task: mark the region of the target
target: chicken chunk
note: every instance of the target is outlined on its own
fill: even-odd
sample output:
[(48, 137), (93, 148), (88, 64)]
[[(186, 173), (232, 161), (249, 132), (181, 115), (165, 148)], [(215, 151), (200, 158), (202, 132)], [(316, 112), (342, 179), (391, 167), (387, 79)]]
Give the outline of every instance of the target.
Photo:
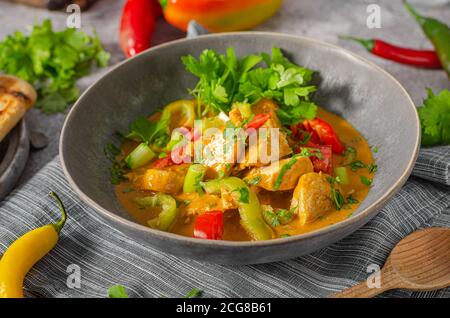
[[(271, 162), (264, 162), (261, 157), (264, 153), (268, 158), (272, 158), (272, 138), (269, 130), (267, 130), (268, 135), (266, 139), (260, 132), (258, 135), (258, 139), (256, 143), (251, 143), (245, 153), (245, 157), (241, 161), (238, 166), (239, 170), (242, 170), (251, 167), (258, 167), (266, 165)], [(292, 154), (292, 150), (289, 145), (286, 137), (285, 133), (279, 131), (278, 146), (278, 152), (279, 154), (277, 159), (279, 160), (288, 156)]]
[(326, 174), (310, 172), (301, 176), (297, 185), (294, 191), (291, 203), (291, 209), (293, 209), (297, 212), (299, 219), (299, 225), (302, 226), (315, 220), (329, 211), (333, 208), (333, 203), (331, 199), (331, 186), (326, 179)]
[(202, 163), (208, 167), (208, 169), (206, 173), (206, 177), (211, 179), (224, 177), (229, 175), (234, 164), (233, 162), (237, 149), (237, 145), (230, 145), (234, 148), (227, 148), (223, 134), (219, 134), (209, 137), (211, 138), (204, 139), (204, 147), (202, 151), (203, 159)]
[(255, 115), (262, 114), (270, 114), (271, 116), (264, 126), (269, 127), (281, 128), (281, 124), (278, 118), (277, 113), (278, 106), (273, 100), (265, 99), (261, 99), (261, 100), (256, 103), (257, 104), (252, 105), (252, 111)]
[(282, 180), (278, 188), (275, 188), (275, 183), (279, 176), (284, 166), (290, 162), (291, 158), (284, 159), (266, 166), (254, 168), (248, 173), (244, 180), (254, 182), (250, 182), (269, 191), (282, 191), (294, 189), (297, 184), (300, 177), (307, 173), (313, 172), (313, 166), (310, 159), (307, 157), (299, 157), (291, 167), (286, 171), (282, 177)]
[(169, 194), (175, 194), (180, 192), (183, 186), (184, 178), (186, 174), (187, 170), (185, 168), (178, 167), (173, 169), (157, 169), (153, 168), (147, 169), (145, 171), (142, 175), (134, 174), (131, 179), (136, 188), (140, 190), (145, 190), (161, 192)]

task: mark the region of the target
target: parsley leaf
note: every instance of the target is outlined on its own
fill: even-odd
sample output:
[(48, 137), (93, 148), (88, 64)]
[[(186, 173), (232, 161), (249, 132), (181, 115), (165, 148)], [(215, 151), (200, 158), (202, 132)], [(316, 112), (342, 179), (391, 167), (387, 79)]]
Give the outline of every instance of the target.
[(249, 203), (249, 195), (250, 197), (249, 189), (246, 187), (240, 187), (236, 189), (233, 191), (239, 192), (239, 202), (247, 204)]
[(442, 90), (438, 95), (435, 95), (431, 89), (428, 89), (428, 97), (423, 101), (423, 106), (418, 108), (418, 111), (422, 128), (422, 146), (430, 146), (444, 144), (450, 144), (450, 90)]
[(367, 186), (371, 186), (373, 181), (373, 180), (368, 178), (364, 176), (360, 176), (360, 179), (363, 184)]
[(201, 293), (200, 289), (194, 288), (186, 294), (183, 298), (194, 298), (198, 297)]
[(105, 155), (112, 164), (110, 168), (110, 175), (111, 183), (115, 185), (119, 184), (122, 181), (127, 179), (125, 175), (128, 171), (127, 164), (122, 160), (117, 160), (116, 157), (122, 153), (119, 148), (113, 144), (109, 142), (106, 146), (104, 150)]
[(130, 131), (125, 138), (138, 140), (144, 142), (148, 144), (155, 144), (160, 147), (164, 147), (166, 145), (170, 138), (168, 130), (170, 118), (170, 113), (163, 113), (162, 117), (156, 122), (150, 122), (147, 118), (143, 117), (138, 117), (130, 126)]
[(16, 32), (6, 37), (0, 44), (0, 70), (8, 74), (14, 75), (31, 83), (37, 89), (38, 97), (36, 107), (41, 109), (44, 113), (51, 114), (64, 111), (68, 105), (76, 100), (79, 95), (79, 90), (76, 86), (77, 79), (88, 74), (93, 64), (102, 67), (106, 66), (109, 58), (109, 53), (105, 52), (97, 35), (91, 36), (79, 30), (70, 28), (60, 31), (54, 31), (50, 20), (44, 20), (42, 24), (34, 26), (28, 37), (21, 32)]
[(289, 210), (285, 209), (273, 209), (272, 206), (268, 205), (262, 205), (263, 211), (263, 217), (266, 222), (273, 227), (275, 227), (289, 223), (293, 218), (295, 214), (295, 209), (296, 211), (297, 207), (295, 207)]
[(260, 176), (256, 176), (250, 179), (245, 180), (248, 185), (255, 185), (259, 184), (260, 180), (261, 182), (262, 176), (258, 175)]
[(356, 199), (350, 194), (347, 198), (347, 203), (352, 204), (357, 204), (360, 202)]
[[(274, 99), (279, 105), (278, 116), (283, 125), (294, 124), (304, 119), (311, 119), (315, 117), (317, 109), (316, 105), (309, 101), (309, 95), (316, 90), (315, 86), (307, 84), (311, 81), (313, 72), (297, 65), (285, 58), (279, 48), (273, 48), (271, 56), (264, 53), (257, 55), (247, 55), (240, 59), (236, 58), (233, 48), (229, 48), (225, 56), (212, 50), (204, 50), (197, 59), (189, 55), (182, 57), (182, 61), (185, 65), (187, 70), (199, 78), (198, 85), (190, 92), (203, 104), (211, 107), (217, 112), (228, 112), (233, 102), (248, 102), (252, 104), (263, 98)], [(266, 68), (256, 66), (264, 59)]]
[(341, 210), (341, 209), (345, 203), (344, 197), (342, 195), (339, 190), (333, 187), (332, 186), (331, 193), (331, 198), (335, 206), (336, 210)]
[(120, 285), (114, 285), (108, 289), (108, 292), (109, 298), (127, 298), (129, 297), (124, 286)]

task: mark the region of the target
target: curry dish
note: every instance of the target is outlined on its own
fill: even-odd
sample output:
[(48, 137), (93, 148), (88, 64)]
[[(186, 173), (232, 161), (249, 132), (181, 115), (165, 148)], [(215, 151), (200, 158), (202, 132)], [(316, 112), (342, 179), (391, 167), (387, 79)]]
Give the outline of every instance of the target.
[[(198, 93), (195, 98), (175, 101), (147, 118), (140, 118), (133, 123), (120, 148), (112, 149), (113, 173), (116, 194), (122, 206), (138, 222), (149, 227), (182, 235), (204, 239), (218, 239), (234, 241), (262, 240), (286, 237), (316, 230), (349, 218), (368, 194), (376, 168), (370, 146), (363, 136), (346, 120), (319, 107), (315, 107), (313, 116), (304, 114), (293, 122), (285, 118), (286, 99), (262, 97), (254, 99), (230, 100), (229, 108), (208, 107), (205, 97)], [(284, 60), (284, 69), (299, 67)], [(263, 159), (261, 153), (272, 155), (269, 161)], [(214, 134), (206, 134), (209, 128), (214, 128)], [(268, 62), (268, 69), (277, 67)]]

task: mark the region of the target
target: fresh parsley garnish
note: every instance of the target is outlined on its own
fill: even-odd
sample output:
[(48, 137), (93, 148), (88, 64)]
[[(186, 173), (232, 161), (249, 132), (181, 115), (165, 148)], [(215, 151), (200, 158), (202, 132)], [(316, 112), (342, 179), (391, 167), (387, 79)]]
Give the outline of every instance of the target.
[(201, 293), (200, 289), (194, 288), (186, 294), (183, 298), (194, 298), (198, 297)]
[(422, 139), (421, 141), (423, 146), (428, 146), (450, 144), (450, 90), (443, 90), (436, 96), (431, 89), (428, 89), (428, 96), (424, 101), (422, 107), (418, 107), (418, 111), (421, 123), (422, 131)]
[(346, 199), (347, 203), (350, 204), (357, 204), (360, 202), (356, 199), (350, 194)]
[(366, 166), (369, 171), (369, 173), (374, 173), (378, 171), (378, 166), (375, 164), (370, 164)]
[(283, 180), (283, 178), (287, 171), (291, 169), (295, 164), (297, 161), (299, 157), (316, 157), (320, 159), (324, 158), (323, 157), (322, 153), (319, 151), (312, 150), (309, 148), (302, 148), (300, 153), (293, 155), (287, 163), (283, 164), (277, 177), (274, 183), (274, 191), (278, 190)]
[(337, 210), (341, 210), (341, 209), (345, 203), (344, 197), (342, 195), (339, 190), (333, 187), (332, 186), (331, 193), (331, 198), (333, 202), (336, 209)]
[(358, 169), (367, 168), (369, 172), (369, 173), (373, 173), (377, 172), (378, 168), (379, 167), (375, 164), (366, 164), (359, 160), (355, 161), (354, 161), (347, 165), (351, 168), (352, 171), (357, 171)]
[(373, 180), (368, 178), (364, 176), (360, 176), (360, 179), (363, 184), (367, 186), (371, 186), (373, 182)]
[(248, 204), (249, 202), (249, 195), (250, 197), (249, 189), (246, 187), (240, 187), (236, 189), (233, 191), (239, 192), (239, 197), (238, 201), (241, 203)]
[(129, 298), (128, 294), (126, 291), (125, 287), (121, 285), (114, 285), (108, 289), (108, 292), (109, 298)]
[(154, 144), (159, 147), (164, 147), (168, 142), (170, 138), (168, 129), (169, 125), (170, 117), (169, 113), (163, 113), (162, 117), (158, 121), (154, 122), (150, 121), (144, 117), (138, 117), (130, 126), (130, 131), (125, 138), (137, 140), (149, 144)]
[[(229, 48), (224, 55), (208, 49), (203, 51), (197, 59), (190, 55), (182, 57), (182, 61), (189, 72), (197, 76), (199, 80), (195, 88), (190, 93), (197, 98), (200, 104), (208, 106), (199, 116), (206, 113), (210, 107), (217, 113), (221, 111), (228, 113), (233, 102), (248, 102), (252, 104), (263, 98), (273, 99), (279, 104), (278, 115), (281, 122), (286, 125), (297, 123), (304, 119), (311, 119), (316, 116), (317, 106), (309, 100), (309, 95), (316, 90), (315, 86), (309, 85), (313, 72), (297, 65), (285, 58), (279, 48), (273, 48), (271, 56), (264, 53), (257, 55), (248, 55), (237, 59), (233, 48)], [(261, 61), (265, 61), (266, 67), (256, 67)]]
[(122, 160), (115, 159), (121, 154), (120, 149), (112, 143), (106, 145), (104, 151), (105, 155), (111, 163), (110, 172), (110, 178), (112, 184), (116, 185), (123, 181), (127, 179), (124, 175), (129, 171), (127, 164)]
[(44, 20), (42, 24), (33, 26), (31, 33), (27, 36), (20, 32), (16, 32), (6, 37), (0, 44), (0, 70), (7, 74), (14, 75), (34, 85), (38, 92), (38, 100), (35, 106), (45, 113), (51, 114), (64, 111), (68, 105), (76, 100), (80, 93), (76, 83), (77, 79), (88, 74), (93, 64), (102, 67), (106, 66), (109, 58), (109, 53), (105, 52), (97, 35), (91, 36), (78, 29), (68, 28), (61, 31), (54, 31), (50, 20)]
[(245, 180), (248, 185), (255, 185), (259, 184), (260, 180), (261, 182), (262, 176), (256, 176), (250, 179)]
[(372, 149), (372, 150), (374, 153), (378, 153), (378, 149), (379, 150), (377, 146), (373, 146)]
[(275, 227), (280, 226), (280, 225), (289, 223), (291, 221), (295, 214), (296, 207), (293, 208), (289, 210), (285, 209), (274, 209), (269, 205), (263, 205), (263, 217), (267, 223), (273, 227)]
[(341, 183), (341, 178), (338, 176), (334, 177), (326, 176), (326, 178), (327, 182), (331, 184), (332, 185), (339, 183)]

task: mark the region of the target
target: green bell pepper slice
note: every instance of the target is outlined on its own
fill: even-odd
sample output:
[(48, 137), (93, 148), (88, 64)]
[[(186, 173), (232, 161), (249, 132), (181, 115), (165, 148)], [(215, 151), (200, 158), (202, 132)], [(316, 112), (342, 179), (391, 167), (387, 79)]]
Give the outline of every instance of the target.
[(265, 240), (272, 239), (273, 233), (271, 229), (264, 220), (262, 214), (262, 209), (258, 198), (254, 192), (250, 190), (246, 183), (242, 179), (235, 177), (227, 177), (219, 181), (221, 190), (224, 190), (231, 194), (232, 197), (235, 201), (237, 203), (242, 225), (251, 237), (255, 240)]
[(166, 194), (158, 193), (158, 194), (141, 198), (137, 198), (136, 202), (139, 206), (146, 207), (152, 207), (150, 208), (159, 207), (162, 209), (158, 216), (152, 219), (147, 222), (150, 227), (164, 231), (168, 231), (170, 227), (174, 222), (178, 214), (177, 206), (176, 201), (172, 196)]

